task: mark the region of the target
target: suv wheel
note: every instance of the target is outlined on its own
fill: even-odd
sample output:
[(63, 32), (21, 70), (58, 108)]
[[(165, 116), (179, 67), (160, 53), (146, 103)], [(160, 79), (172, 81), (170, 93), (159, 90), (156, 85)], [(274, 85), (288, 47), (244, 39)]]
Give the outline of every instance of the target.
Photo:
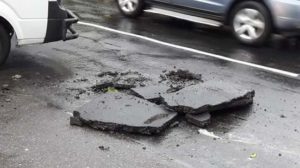
[(139, 16), (143, 13), (144, 7), (144, 0), (116, 0), (117, 2), (118, 7), (122, 14), (128, 17), (134, 18)]
[(272, 30), (272, 26), (271, 17), (268, 11), (264, 5), (258, 2), (250, 1), (248, 2), (244, 2), (239, 4), (235, 7), (231, 16), (231, 25), (232, 31), (235, 36), (241, 43), (251, 45), (261, 45), (265, 43), (270, 37)]
[(0, 22), (0, 66), (4, 64), (9, 54), (11, 45), (10, 40), (10, 36), (8, 32), (6, 30)]

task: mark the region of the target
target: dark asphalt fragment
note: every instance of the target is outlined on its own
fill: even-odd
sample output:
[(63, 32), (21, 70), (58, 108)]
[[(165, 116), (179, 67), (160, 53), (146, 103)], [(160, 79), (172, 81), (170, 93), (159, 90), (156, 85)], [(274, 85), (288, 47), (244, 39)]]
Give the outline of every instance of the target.
[(9, 85), (8, 84), (4, 84), (1, 86), (1, 90), (9, 90)]
[(110, 149), (110, 147), (106, 147), (102, 145), (98, 147), (100, 150), (105, 151), (109, 151)]
[(99, 77), (110, 76), (115, 77), (119, 75), (119, 73), (118, 72), (106, 71), (107, 72), (103, 72), (97, 75)]
[(186, 114), (185, 117), (188, 122), (199, 127), (201, 127), (201, 128), (206, 126), (210, 124), (211, 120), (211, 116), (210, 113), (206, 112), (206, 113), (197, 114), (197, 115), (190, 114)]
[(76, 91), (78, 95), (81, 95), (87, 92), (85, 89), (79, 88), (67, 88), (67, 90), (74, 91)]
[(286, 118), (286, 116), (282, 114), (281, 113), (280, 118)]
[(173, 81), (184, 81), (184, 82), (193, 80), (202, 81), (202, 75), (200, 74), (196, 74), (192, 73), (187, 70), (182, 70), (180, 69), (176, 71), (171, 71), (168, 73), (166, 75), (167, 78)]
[(178, 82), (184, 82), (195, 81), (202, 82), (202, 75), (200, 74), (196, 74), (191, 72), (187, 70), (178, 69), (177, 71), (170, 71), (167, 73), (160, 75), (161, 78), (164, 82), (164, 80), (168, 80), (175, 83)]
[(200, 113), (216, 111), (223, 110), (236, 107), (245, 106), (253, 103), (253, 99), (255, 95), (255, 91), (251, 90), (246, 90), (237, 85), (230, 84), (232, 83), (209, 81), (211, 82), (206, 82), (202, 84), (195, 85), (187, 87), (179, 91), (174, 93), (164, 94), (161, 95), (163, 104), (177, 112), (180, 113), (201, 114)]
[(113, 88), (117, 90), (128, 90), (135, 87), (134, 85), (121, 84), (119, 83), (106, 82), (104, 83), (98, 84), (91, 87), (92, 91), (95, 92), (99, 93), (100, 92), (104, 92), (102, 93), (108, 92), (106, 91), (110, 88)]
[[(79, 120), (81, 119), (77, 117), (79, 116), (74, 116), (75, 117), (70, 117), (70, 125), (84, 126), (83, 125), (83, 124), (81, 120)], [(75, 114), (74, 112), (73, 116), (74, 114)]]
[(81, 79), (77, 79), (73, 80), (74, 83), (83, 82), (87, 82), (89, 80), (85, 78), (79, 78)]
[(109, 93), (101, 95), (94, 100), (78, 109), (73, 113), (73, 117), (71, 117), (70, 124), (75, 125), (81, 126), (83, 124), (91, 127), (97, 129), (105, 131), (118, 131), (143, 134), (147, 135), (158, 134), (165, 130), (171, 124), (176, 120), (177, 113), (170, 112), (159, 106), (137, 97), (123, 93), (117, 92), (119, 93)]

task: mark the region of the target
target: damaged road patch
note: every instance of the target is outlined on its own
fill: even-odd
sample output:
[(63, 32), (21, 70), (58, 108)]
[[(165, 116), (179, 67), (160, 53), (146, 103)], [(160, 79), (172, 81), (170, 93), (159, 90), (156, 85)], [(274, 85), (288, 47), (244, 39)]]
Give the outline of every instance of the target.
[(251, 90), (246, 90), (237, 85), (234, 85), (230, 83), (222, 82), (209, 81), (204, 83), (191, 86), (185, 88), (179, 91), (174, 93), (164, 94), (161, 95), (163, 104), (170, 108), (179, 113), (192, 114), (200, 114), (206, 112), (210, 112), (228, 109), (228, 108), (232, 108), (249, 105), (253, 103), (253, 99), (255, 95), (255, 91)]
[(105, 131), (119, 131), (133, 133), (137, 133), (149, 135), (154, 134), (158, 134), (165, 130), (165, 129), (176, 120), (177, 113), (170, 112), (162, 107), (149, 102), (143, 99), (123, 93), (119, 92), (115, 93), (109, 93), (101, 95), (94, 100), (78, 109), (74, 111), (73, 116), (70, 121), (71, 125), (76, 125), (80, 126), (85, 125), (89, 126), (93, 128)]

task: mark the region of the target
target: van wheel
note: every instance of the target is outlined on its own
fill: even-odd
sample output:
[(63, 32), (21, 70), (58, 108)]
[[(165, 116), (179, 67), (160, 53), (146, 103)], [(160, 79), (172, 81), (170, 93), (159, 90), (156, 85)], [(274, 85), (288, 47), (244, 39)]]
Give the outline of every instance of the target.
[(9, 54), (11, 45), (10, 38), (9, 34), (3, 26), (3, 25), (0, 24), (0, 66), (4, 64), (7, 59), (7, 58)]
[(139, 16), (143, 13), (144, 7), (144, 0), (116, 0), (117, 2), (118, 7), (120, 11), (124, 16), (132, 18), (135, 18)]
[(241, 43), (249, 45), (262, 45), (268, 41), (271, 35), (272, 31), (272, 24), (271, 17), (266, 7), (262, 4), (258, 2), (253, 1), (249, 1), (247, 2), (243, 2), (237, 5), (234, 9), (231, 16), (231, 25), (232, 31), (234, 35)]

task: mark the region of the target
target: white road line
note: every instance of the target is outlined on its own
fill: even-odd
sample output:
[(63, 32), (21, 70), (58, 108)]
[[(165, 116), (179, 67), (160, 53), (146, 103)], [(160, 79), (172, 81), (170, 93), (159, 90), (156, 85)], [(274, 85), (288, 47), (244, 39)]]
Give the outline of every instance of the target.
[(287, 71), (269, 67), (255, 64), (230, 58), (224, 56), (211, 53), (195, 49), (182, 46), (165, 42), (151, 38), (140, 35), (135, 34), (122, 31), (103, 26), (91, 23), (82, 22), (78, 22), (78, 24), (92, 27), (107, 31), (124, 35), (141, 39), (155, 43), (166, 46), (191, 52), (207, 56), (223, 60), (239, 64), (244, 65), (255, 68), (282, 75), (291, 77), (296, 78), (298, 78), (300, 76), (299, 74)]

